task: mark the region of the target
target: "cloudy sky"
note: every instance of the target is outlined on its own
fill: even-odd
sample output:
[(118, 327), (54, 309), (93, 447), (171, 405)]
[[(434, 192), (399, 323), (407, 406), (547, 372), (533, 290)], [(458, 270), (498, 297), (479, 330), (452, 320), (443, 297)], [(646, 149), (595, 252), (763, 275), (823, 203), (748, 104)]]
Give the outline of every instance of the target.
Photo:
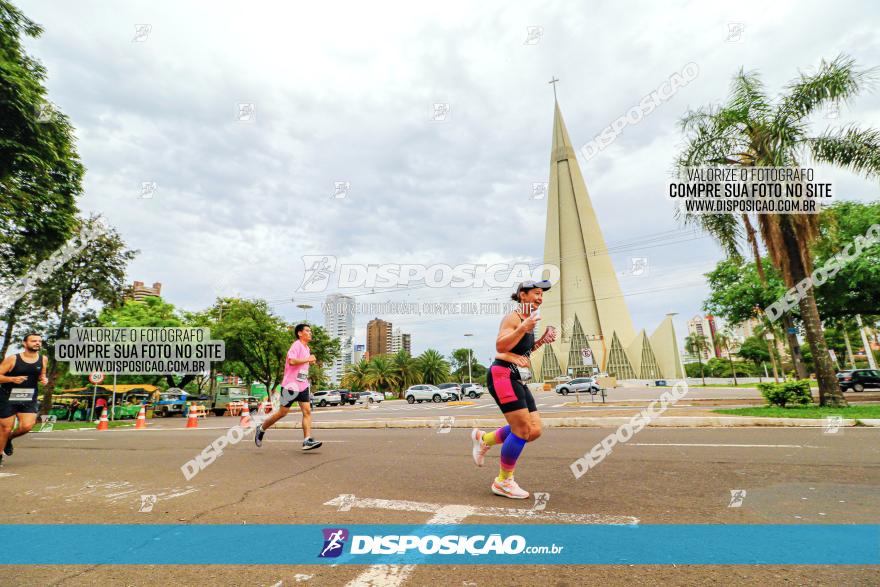
[[(706, 296), (704, 274), (722, 257), (712, 240), (677, 225), (665, 193), (680, 136), (675, 123), (687, 109), (721, 101), (737, 69), (759, 70), (774, 93), (802, 70), (845, 51), (864, 67), (880, 67), (880, 7), (870, 2), (740, 2), (735, 4), (626, 2), (409, 2), (234, 3), (17, 1), (28, 16), (45, 27), (43, 36), (26, 47), (48, 67), (50, 99), (73, 119), (87, 172), (81, 210), (102, 213), (140, 254), (130, 267), (129, 279), (163, 283), (163, 297), (183, 309), (203, 309), (219, 294), (269, 299), (277, 312), (292, 321), (304, 315), (296, 304), (312, 304), (308, 318), (317, 319), (324, 294), (298, 292), (304, 273), (302, 255), (333, 255), (339, 263), (486, 263), (542, 259), (546, 201), (531, 197), (533, 183), (547, 181), (553, 109), (552, 76), (559, 77), (558, 98), (573, 142), (578, 149), (689, 62), (699, 65), (699, 76), (641, 122), (627, 127), (610, 147), (580, 164), (636, 326), (653, 330), (667, 312), (678, 312), (679, 336)], [(477, 355), (484, 362), (491, 356), (498, 316), (384, 316), (413, 335), (414, 353), (433, 346), (446, 355), (472, 331)], [(417, 287), (395, 292), (354, 288), (359, 302), (454, 302), (504, 300), (509, 291)], [(852, 122), (880, 127), (880, 98), (875, 91), (844, 107), (836, 119), (817, 115), (813, 128)], [(846, 172), (819, 168), (841, 198), (868, 201), (880, 196), (879, 186)], [(647, 257), (649, 269), (643, 276), (628, 275), (634, 257)], [(356, 339), (361, 343), (369, 316), (358, 315)], [(434, 120), (434, 104), (449, 104), (445, 120)], [(351, 183), (345, 197), (333, 197), (337, 182)], [(240, 120), (240, 104), (253, 104), (250, 120)], [(142, 197), (144, 183), (156, 186), (150, 198)]]

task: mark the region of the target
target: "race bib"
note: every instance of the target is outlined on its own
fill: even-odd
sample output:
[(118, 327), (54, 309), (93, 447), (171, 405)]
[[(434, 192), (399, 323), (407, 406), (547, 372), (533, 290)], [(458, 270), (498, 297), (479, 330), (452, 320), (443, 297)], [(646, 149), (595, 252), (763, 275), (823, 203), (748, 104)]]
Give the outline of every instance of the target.
[(296, 377), (296, 381), (301, 382), (305, 382), (308, 380), (308, 376), (306, 372), (299, 372)]
[(10, 393), (9, 402), (29, 402), (33, 400), (34, 393), (34, 389), (24, 388), (13, 388)]

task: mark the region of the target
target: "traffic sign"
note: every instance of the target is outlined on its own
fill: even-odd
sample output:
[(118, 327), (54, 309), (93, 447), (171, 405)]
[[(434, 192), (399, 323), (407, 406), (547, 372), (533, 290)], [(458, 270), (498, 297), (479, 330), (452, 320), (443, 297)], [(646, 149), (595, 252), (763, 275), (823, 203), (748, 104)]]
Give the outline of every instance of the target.
[(583, 359), (584, 364), (589, 365), (593, 365), (593, 354), (592, 349), (588, 348), (581, 348), (581, 355)]
[(104, 373), (100, 372), (92, 372), (88, 377), (88, 379), (92, 384), (97, 385), (103, 382), (105, 377)]

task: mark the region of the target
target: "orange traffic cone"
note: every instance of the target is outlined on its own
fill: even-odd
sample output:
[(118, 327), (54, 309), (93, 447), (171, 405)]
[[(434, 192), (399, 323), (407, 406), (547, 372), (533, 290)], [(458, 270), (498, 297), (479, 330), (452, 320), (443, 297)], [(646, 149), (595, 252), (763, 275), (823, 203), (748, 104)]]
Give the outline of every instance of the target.
[(241, 413), (240, 422), (239, 426), (246, 428), (250, 426), (250, 414), (249, 407), (247, 402), (245, 402)]
[(108, 430), (109, 426), (107, 408), (104, 406), (100, 420), (95, 430)]
[(188, 412), (188, 417), (187, 421), (186, 428), (198, 428), (198, 420), (196, 415), (192, 408), (192, 404), (191, 403)]
[(145, 408), (142, 404), (136, 420), (136, 424), (135, 429), (146, 429), (146, 423)]

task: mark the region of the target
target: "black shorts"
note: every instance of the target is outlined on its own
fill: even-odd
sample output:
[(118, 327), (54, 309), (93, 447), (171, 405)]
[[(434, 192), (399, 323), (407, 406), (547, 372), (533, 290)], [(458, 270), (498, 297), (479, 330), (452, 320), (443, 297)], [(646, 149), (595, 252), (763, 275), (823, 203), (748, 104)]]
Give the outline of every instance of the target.
[(8, 397), (0, 398), (0, 419), (4, 419), (22, 413), (31, 413), (36, 414), (38, 410), (37, 407), (37, 401), (23, 402), (12, 402), (8, 401)]
[(506, 413), (526, 408), (530, 412), (536, 412), (537, 408), (531, 392), (525, 384), (510, 370), (510, 363), (496, 359), (490, 367), (487, 377), (487, 385), (489, 392), (503, 413)]
[(292, 407), (294, 403), (308, 403), (310, 400), (310, 388), (308, 387), (299, 393), (294, 390), (290, 390), (282, 388), (280, 395), (280, 403), (281, 407), (288, 408)]

